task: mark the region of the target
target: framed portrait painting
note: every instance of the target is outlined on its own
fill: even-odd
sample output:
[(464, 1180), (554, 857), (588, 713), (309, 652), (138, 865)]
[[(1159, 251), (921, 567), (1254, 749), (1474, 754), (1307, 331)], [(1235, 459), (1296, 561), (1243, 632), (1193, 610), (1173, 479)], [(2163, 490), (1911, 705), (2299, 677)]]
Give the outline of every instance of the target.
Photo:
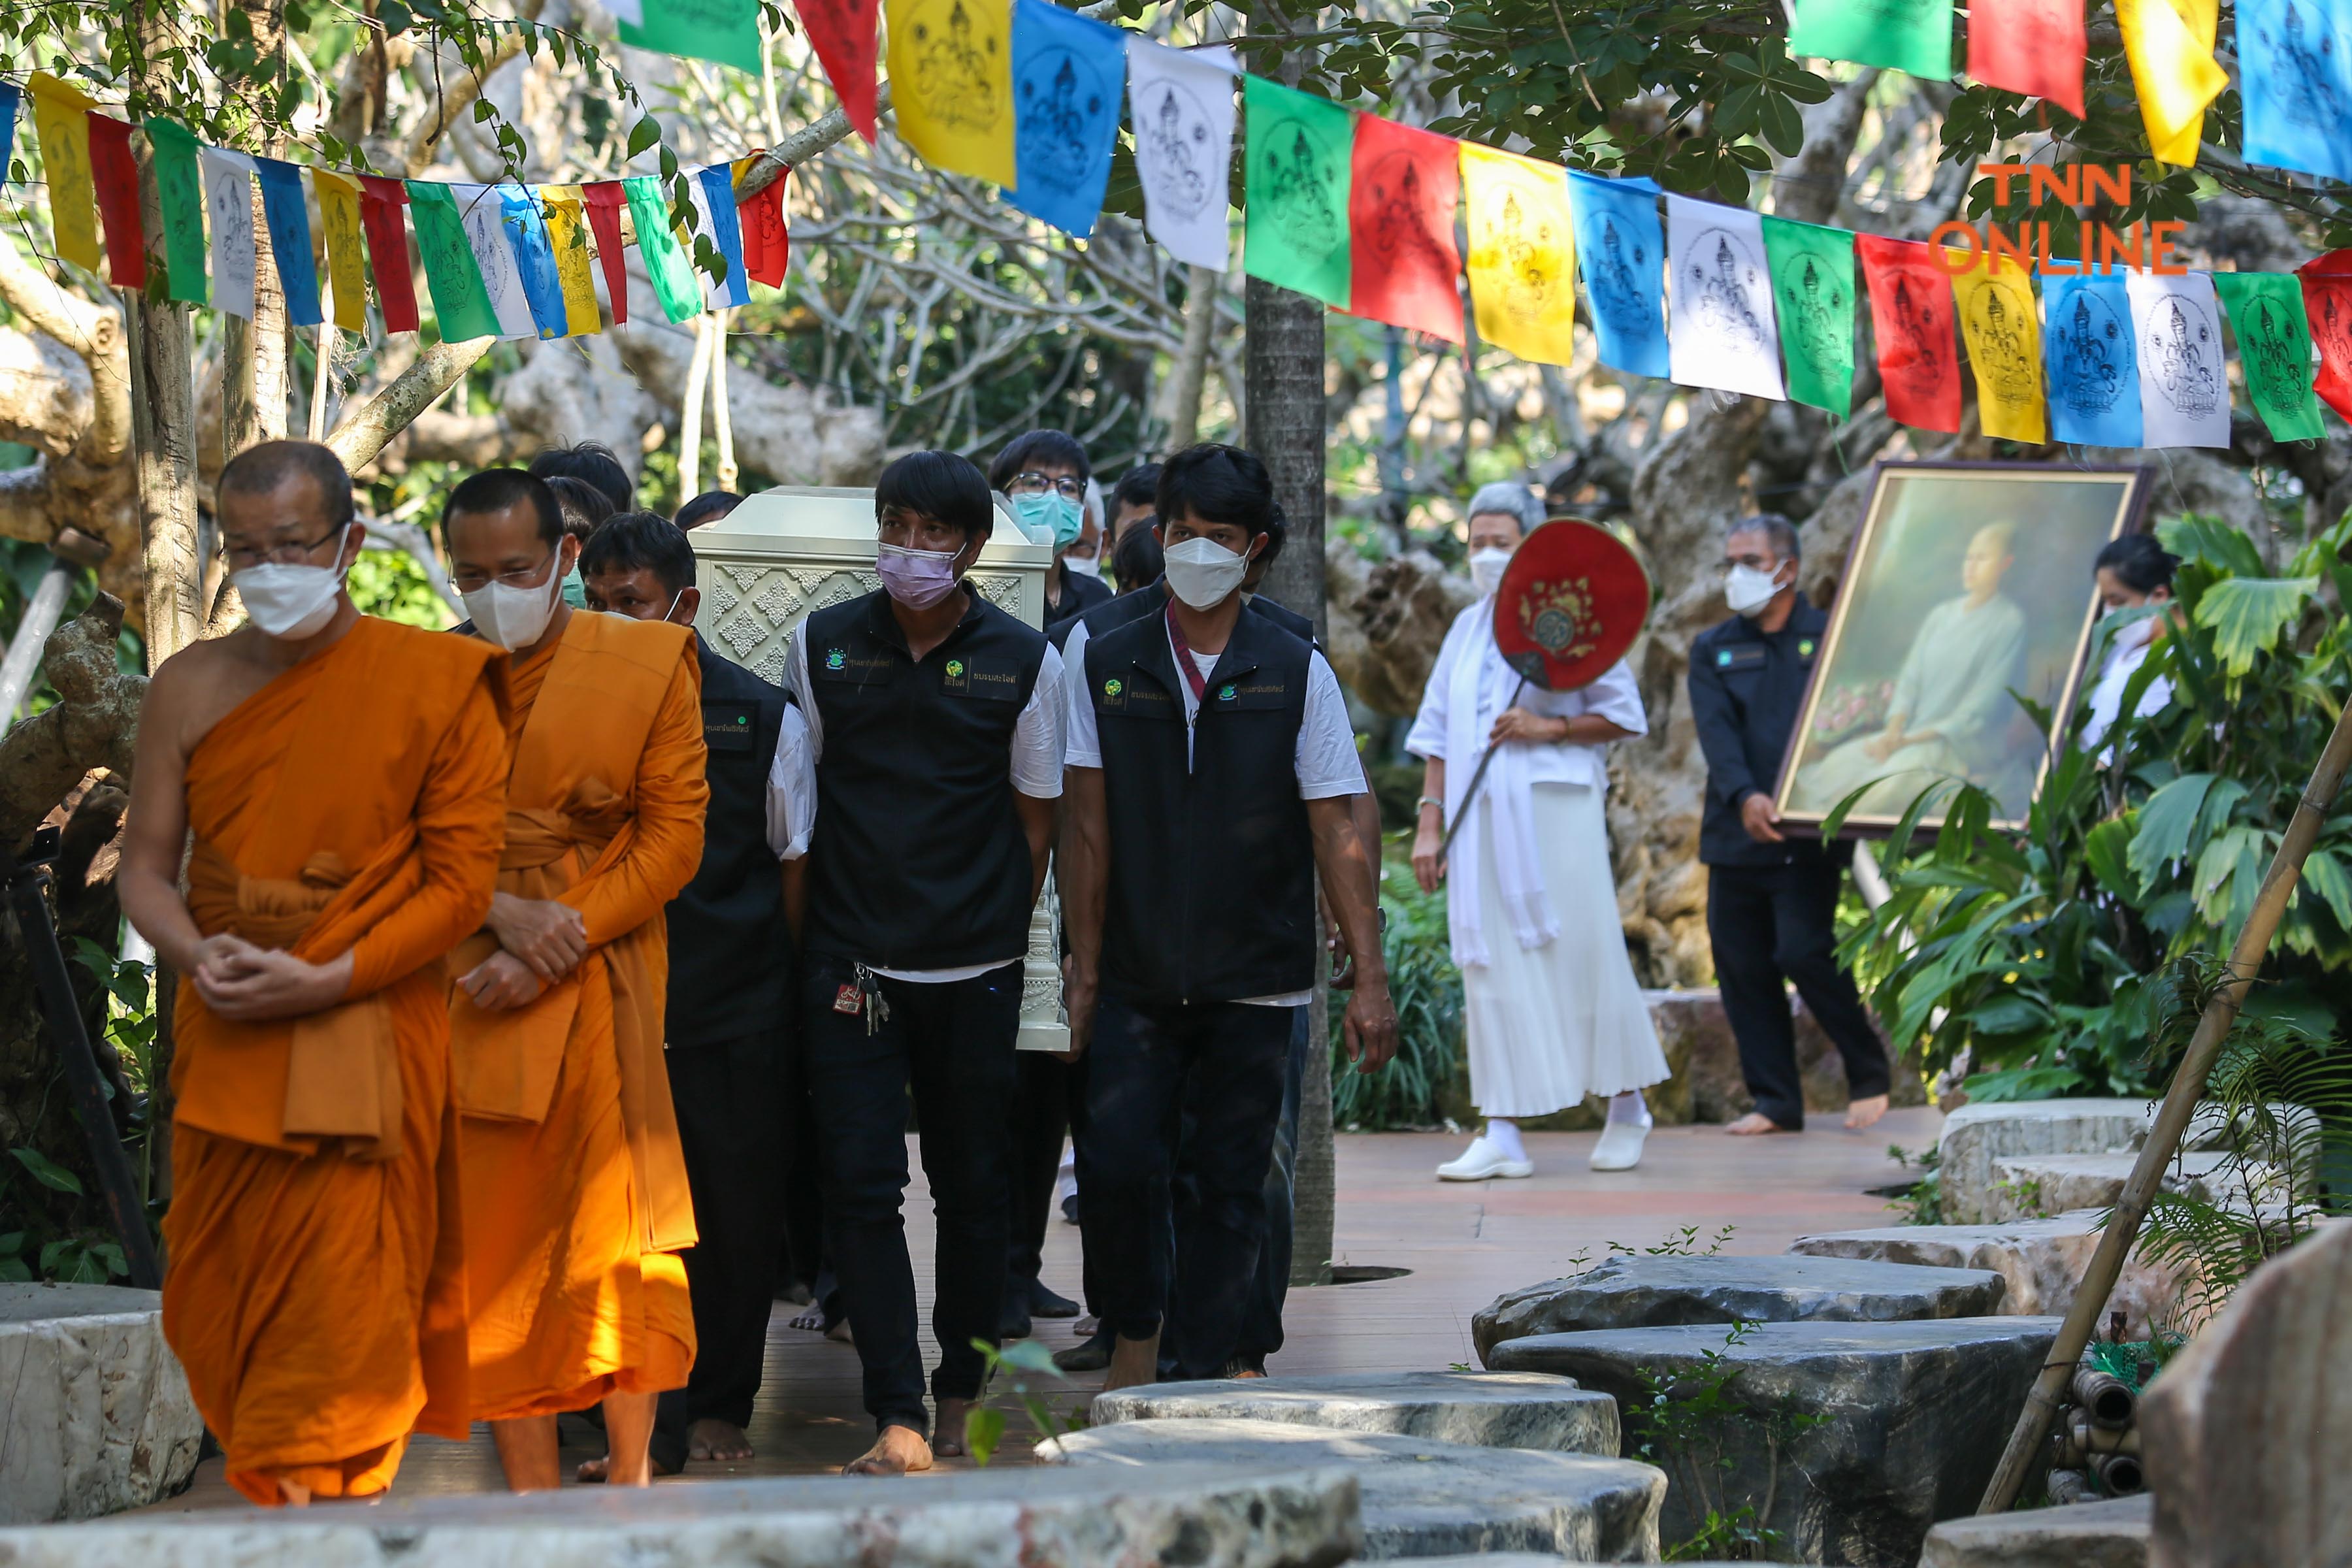
[[(1855, 837), (1890, 832), (1924, 788), (1943, 780), (1966, 780), (1994, 798), (1996, 825), (2019, 828), (2065, 729), (2084, 674), (2097, 610), (2093, 559), (2105, 543), (2140, 526), (2150, 489), (2148, 470), (1981, 463), (1881, 464), (1776, 788), (1775, 804), (1788, 824), (1816, 828), (1844, 799), (1860, 793), (1841, 830)], [(2018, 698), (2042, 705), (2053, 717), (2045, 731)]]

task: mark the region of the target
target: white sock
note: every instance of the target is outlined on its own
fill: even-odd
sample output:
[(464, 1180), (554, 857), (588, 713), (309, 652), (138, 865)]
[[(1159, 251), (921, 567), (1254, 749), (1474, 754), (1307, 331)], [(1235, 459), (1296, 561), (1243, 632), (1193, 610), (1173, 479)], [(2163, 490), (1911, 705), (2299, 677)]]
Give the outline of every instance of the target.
[(1507, 1159), (1517, 1161), (1527, 1158), (1517, 1123), (1509, 1119), (1489, 1118), (1486, 1123), (1484, 1135), (1487, 1142)]
[(1653, 1122), (1642, 1093), (1638, 1089), (1626, 1091), (1614, 1096), (1610, 1100), (1607, 1120), (1610, 1124), (1626, 1123), (1648, 1128)]

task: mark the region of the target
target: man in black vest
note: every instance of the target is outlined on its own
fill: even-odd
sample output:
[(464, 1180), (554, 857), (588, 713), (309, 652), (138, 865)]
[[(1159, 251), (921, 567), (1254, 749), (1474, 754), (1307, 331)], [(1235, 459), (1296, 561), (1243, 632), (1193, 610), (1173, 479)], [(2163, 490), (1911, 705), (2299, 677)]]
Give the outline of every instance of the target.
[[(745, 1434), (761, 1375), (777, 1267), (787, 1151), (793, 952), (785, 909), (796, 897), (810, 831), (805, 803), (770, 800), (769, 774), (778, 751), (805, 752), (807, 726), (785, 692), (718, 654), (697, 634), (709, 790), (702, 861), (695, 878), (667, 908), (671, 973), (666, 1011), (666, 1057), (700, 1239), (683, 1254), (696, 1324), (697, 1353), (688, 1385), (660, 1396), (650, 1452), (657, 1470), (676, 1474), (689, 1458), (736, 1462), (752, 1457)], [(693, 551), (680, 529), (654, 514), (632, 511), (602, 523), (581, 554), (589, 609), (691, 626), (699, 605)]]
[[(1365, 782), (1336, 677), (1313, 646), (1242, 606), (1241, 583), (1280, 517), (1263, 463), (1240, 448), (1203, 445), (1164, 464), (1158, 498), (1169, 596), (1164, 611), (1088, 637), (1083, 668), (1069, 681), (1070, 808), (1062, 891), (1070, 952), (1067, 998), (1076, 1049), (1090, 1051), (1087, 1103), (1093, 1157), (1080, 1185), (1081, 1211), (1115, 1340), (1107, 1389), (1153, 1380), (1165, 1304), (1185, 1378), (1221, 1376), (1234, 1352), (1265, 1226), (1264, 1191), (1297, 1006), (1308, 1000), (1323, 949), (1317, 880), (1359, 964), (1343, 1032), (1360, 1070), (1375, 1070), (1394, 1054), (1397, 1032), (1376, 925), (1374, 851), (1360, 836), (1351, 805)], [(1177, 1294), (1170, 1300), (1158, 1219), (1170, 1206), (1174, 1191)], [(1190, 1121), (1181, 1152), (1171, 1145), (1181, 1117)]]
[(1007, 1251), (1008, 1125), (1030, 915), (1044, 878), (1061, 774), (1061, 659), (1042, 636), (966, 588), (961, 580), (992, 533), (995, 514), (985, 478), (961, 457), (919, 451), (890, 463), (877, 483), (879, 591), (810, 613), (793, 640), (785, 677), (809, 720), (811, 769), (785, 791), (817, 799), (803, 931), (803, 1040), (820, 1135), (827, 1238), (864, 1371), (864, 1397), (880, 1435), (848, 1474), (897, 1474), (931, 1465), (915, 1291), (901, 1216), (909, 1087), (938, 1223), (934, 1328), (942, 1355), (932, 1382), (939, 1456), (963, 1454), (965, 1415), (981, 1391), (984, 1364), (972, 1342), (996, 1342)]

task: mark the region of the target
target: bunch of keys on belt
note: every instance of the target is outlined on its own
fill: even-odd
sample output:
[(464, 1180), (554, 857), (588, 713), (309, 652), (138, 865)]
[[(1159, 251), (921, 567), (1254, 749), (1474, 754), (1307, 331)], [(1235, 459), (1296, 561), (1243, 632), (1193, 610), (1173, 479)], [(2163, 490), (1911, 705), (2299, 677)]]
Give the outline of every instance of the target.
[(879, 1026), (891, 1016), (887, 1002), (881, 993), (875, 973), (863, 963), (853, 961), (856, 980), (854, 984), (842, 984), (837, 990), (833, 1010), (846, 1016), (864, 1011), (868, 1037), (878, 1032)]

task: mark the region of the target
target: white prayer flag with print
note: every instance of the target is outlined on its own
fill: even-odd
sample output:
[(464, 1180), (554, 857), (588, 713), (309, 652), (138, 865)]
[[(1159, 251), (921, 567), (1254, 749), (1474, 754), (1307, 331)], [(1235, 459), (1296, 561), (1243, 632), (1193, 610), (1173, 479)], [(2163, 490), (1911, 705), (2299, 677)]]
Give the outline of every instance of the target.
[(1675, 383), (1784, 400), (1776, 316), (1760, 216), (1754, 212), (1670, 195), (1666, 195), (1669, 273), (1667, 289), (1670, 375)]
[(200, 148), (199, 158), (210, 237), (213, 307), (220, 311), (251, 321), (253, 316), (257, 262), (252, 194), (253, 158), (241, 153), (207, 146)]
[(2149, 447), (2228, 447), (2231, 444), (2230, 396), (2218, 299), (2210, 275), (2197, 271), (2171, 277), (2133, 270), (2126, 278), (2137, 362), (2143, 445)]
[(1138, 176), (1144, 194), (1149, 235), (1181, 261), (1222, 271), (1229, 268), (1229, 172), (1235, 121), (1235, 81), (1239, 68), (1232, 50), (1223, 47), (1182, 50), (1163, 46), (1137, 32), (1128, 42), (1129, 95)]
[(501, 339), (540, 338), (537, 323), (531, 314), (513, 251), (505, 231), (503, 200), (498, 189), (487, 184), (452, 183), (450, 186), (486, 293), (497, 316)]

